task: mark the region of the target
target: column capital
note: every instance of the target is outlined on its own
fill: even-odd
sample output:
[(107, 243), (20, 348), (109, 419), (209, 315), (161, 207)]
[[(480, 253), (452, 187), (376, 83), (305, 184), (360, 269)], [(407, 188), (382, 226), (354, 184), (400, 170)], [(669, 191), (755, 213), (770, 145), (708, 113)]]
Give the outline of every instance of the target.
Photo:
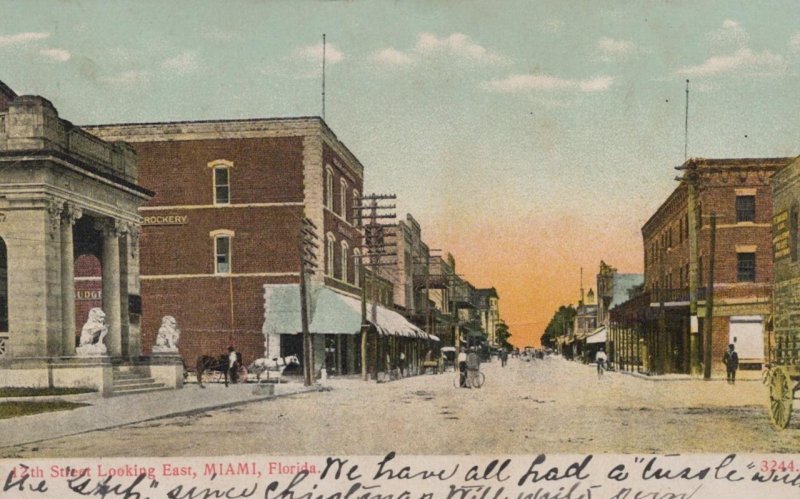
[(94, 227), (103, 234), (104, 237), (118, 237), (128, 232), (127, 229), (126, 224), (117, 219), (105, 218), (103, 219), (99, 219), (95, 221)]
[(47, 206), (47, 210), (49, 222), (49, 234), (51, 238), (54, 238), (57, 231), (59, 230), (61, 217), (63, 210), (63, 204), (54, 200), (50, 200)]
[(64, 203), (61, 213), (61, 219), (63, 223), (70, 225), (74, 225), (78, 219), (82, 218), (83, 213), (82, 208), (70, 203)]

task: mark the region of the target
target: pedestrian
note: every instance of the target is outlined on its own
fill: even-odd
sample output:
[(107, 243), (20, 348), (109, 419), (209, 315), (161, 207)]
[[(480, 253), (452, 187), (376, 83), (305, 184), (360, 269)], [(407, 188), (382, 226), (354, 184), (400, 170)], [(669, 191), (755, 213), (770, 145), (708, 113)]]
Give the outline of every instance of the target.
[(400, 376), (401, 378), (405, 376), (405, 363), (406, 359), (404, 351), (401, 351), (399, 355), (399, 366)]
[(463, 346), (458, 355), (457, 359), (460, 378), (459, 386), (463, 388), (467, 387), (466, 383), (467, 371), (467, 354)]
[(505, 367), (507, 363), (508, 358), (508, 354), (507, 349), (503, 348), (500, 353), (501, 365), (503, 367)]
[(596, 364), (598, 377), (602, 376), (605, 369), (606, 368), (607, 356), (602, 347), (601, 346), (595, 356), (595, 360)]
[(477, 347), (473, 347), (467, 357), (466, 366), (468, 374), (469, 380), (468, 387), (470, 388), (475, 387), (479, 388), (477, 381), (478, 374), (480, 367), (480, 357), (477, 351)]
[(735, 384), (735, 380), (736, 372), (739, 363), (738, 354), (735, 350), (735, 344), (729, 344), (728, 349), (723, 356), (723, 362), (726, 366), (727, 376), (727, 382), (730, 384)]
[[(238, 372), (239, 362), (238, 355), (234, 347), (230, 346), (228, 349), (228, 378), (230, 378), (231, 383), (238, 383)], [(226, 380), (226, 386), (228, 386), (227, 383), (227, 377)]]

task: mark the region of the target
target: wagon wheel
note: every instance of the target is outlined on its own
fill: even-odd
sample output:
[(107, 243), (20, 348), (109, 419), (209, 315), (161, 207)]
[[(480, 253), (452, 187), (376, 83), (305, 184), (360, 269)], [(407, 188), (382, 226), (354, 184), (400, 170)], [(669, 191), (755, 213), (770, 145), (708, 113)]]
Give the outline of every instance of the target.
[(785, 429), (788, 425), (790, 420), (794, 393), (791, 385), (791, 381), (788, 375), (784, 369), (779, 367), (773, 369), (770, 379), (770, 404), (769, 413), (771, 422), (776, 429)]

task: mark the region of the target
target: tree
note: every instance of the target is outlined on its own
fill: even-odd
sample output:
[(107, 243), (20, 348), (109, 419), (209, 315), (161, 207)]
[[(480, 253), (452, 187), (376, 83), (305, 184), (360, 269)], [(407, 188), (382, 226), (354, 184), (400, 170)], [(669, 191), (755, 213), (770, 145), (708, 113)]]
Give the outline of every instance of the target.
[(577, 312), (570, 304), (566, 306), (562, 305), (554, 314), (547, 326), (544, 333), (541, 337), (541, 344), (545, 347), (555, 348), (556, 342), (556, 338), (569, 333), (572, 329)]
[(501, 322), (497, 324), (496, 329), (497, 338), (501, 347), (507, 350), (513, 350), (513, 346), (507, 340), (512, 336), (507, 325)]

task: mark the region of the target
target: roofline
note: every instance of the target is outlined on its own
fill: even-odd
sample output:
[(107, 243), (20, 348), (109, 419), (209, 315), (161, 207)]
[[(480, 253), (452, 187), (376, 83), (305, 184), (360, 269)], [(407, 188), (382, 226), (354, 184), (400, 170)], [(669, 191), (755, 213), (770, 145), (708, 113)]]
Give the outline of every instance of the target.
[(0, 93), (3, 93), (11, 96), (15, 98), (19, 96), (15, 91), (8, 86), (1, 80), (0, 81)]
[[(319, 126), (322, 134), (341, 148), (345, 156), (356, 165), (362, 178), (364, 174), (364, 166), (357, 157), (337, 136), (321, 116), (301, 116), (296, 117), (251, 118), (233, 119), (197, 120), (174, 121), (114, 123), (110, 124), (83, 125), (79, 126), (90, 133), (102, 130), (110, 131), (116, 129), (122, 132), (124, 128), (181, 126), (225, 124), (245, 124), (272, 123), (276, 124), (285, 123), (304, 123)], [(135, 138), (136, 133), (123, 134), (127, 139), (121, 137), (117, 140), (125, 140), (133, 143), (138, 142)], [(145, 142), (161, 142), (161, 140), (148, 140)], [(164, 142), (168, 140), (165, 135)], [(108, 138), (100, 137), (108, 140)]]

